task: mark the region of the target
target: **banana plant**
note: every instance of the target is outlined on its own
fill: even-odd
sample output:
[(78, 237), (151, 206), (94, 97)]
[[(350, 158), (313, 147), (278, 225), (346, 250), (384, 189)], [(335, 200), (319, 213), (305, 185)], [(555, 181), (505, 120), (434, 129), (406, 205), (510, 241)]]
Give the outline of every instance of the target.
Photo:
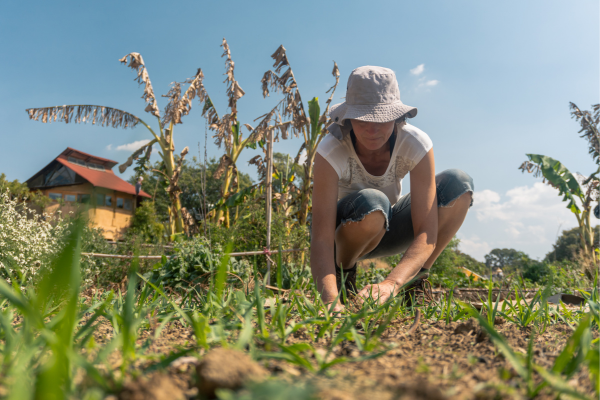
[[(340, 73), (336, 62), (331, 73), (335, 79), (335, 83), (326, 93), (332, 92), (326, 103), (326, 107), (322, 114), (317, 96), (308, 102), (308, 116), (306, 115), (297, 83), (287, 57), (286, 49), (281, 45), (271, 57), (275, 60), (274, 70), (268, 70), (264, 75), (262, 80), (263, 94), (265, 98), (269, 96), (269, 87), (275, 91), (281, 91), (285, 96), (288, 106), (291, 110), (292, 124), (292, 131), (297, 138), (301, 133), (304, 140), (295, 159), (297, 165), (303, 152), (306, 151), (306, 158), (303, 164), (303, 182), (296, 200), (297, 206), (296, 215), (300, 225), (306, 224), (310, 208), (313, 174), (313, 166), (317, 147), (326, 134), (327, 114), (339, 81)], [(279, 73), (283, 67), (289, 67), (285, 72)]]
[[(182, 84), (175, 81), (165, 97), (169, 98), (169, 102), (165, 108), (162, 119), (157, 103), (156, 97), (142, 56), (138, 53), (130, 53), (119, 60), (138, 73), (135, 79), (140, 85), (144, 83), (144, 93), (142, 97), (147, 104), (145, 111), (156, 117), (158, 124), (158, 133), (147, 123), (137, 116), (125, 111), (110, 107), (85, 104), (56, 106), (26, 109), (30, 119), (47, 123), (58, 120), (67, 123), (90, 123), (115, 128), (132, 128), (140, 124), (148, 130), (152, 139), (133, 153), (126, 162), (119, 166), (119, 170), (122, 174), (137, 159), (143, 154), (142, 162), (148, 162), (154, 144), (158, 144), (163, 167), (161, 173), (165, 178), (171, 203), (169, 210), (169, 235), (183, 233), (184, 228), (179, 197), (181, 190), (178, 185), (181, 163), (176, 164), (173, 131), (174, 125), (182, 123), (181, 118), (190, 112), (193, 99), (198, 96), (200, 103), (209, 100), (203, 85), (203, 71), (199, 68), (194, 77), (182, 83), (189, 85), (182, 95)], [(216, 119), (211, 110), (204, 109), (204, 114), (210, 120)], [(181, 162), (186, 152), (185, 148), (180, 157)]]
[(203, 114), (207, 117), (210, 129), (215, 132), (215, 143), (219, 148), (224, 147), (225, 153), (220, 159), (220, 163), (213, 177), (215, 180), (224, 177), (221, 187), (221, 199), (215, 206), (211, 214), (213, 223), (222, 224), (226, 227), (230, 227), (231, 219), (229, 208), (235, 206), (234, 222), (238, 217), (240, 202), (254, 191), (250, 190), (240, 194), (241, 190), (238, 184), (238, 174), (237, 161), (242, 151), (247, 147), (256, 148), (256, 142), (264, 139), (265, 130), (268, 126), (269, 120), (273, 117), (273, 113), (266, 114), (269, 119), (263, 125), (264, 120), (256, 129), (248, 124), (242, 124), (250, 132), (246, 138), (242, 133), (242, 125), (237, 115), (237, 101), (246, 94), (235, 79), (234, 70), (235, 64), (231, 57), (231, 52), (225, 37), (221, 45), (224, 51), (221, 57), (226, 57), (226, 78), (229, 113), (219, 117), (215, 107), (210, 98), (205, 104)]
[(597, 257), (594, 251), (594, 230), (591, 222), (592, 206), (599, 198), (598, 191), (600, 180), (598, 176), (600, 172), (600, 161), (599, 156), (600, 140), (598, 134), (598, 126), (600, 118), (600, 105), (593, 105), (594, 115), (587, 111), (582, 112), (575, 104), (571, 103), (572, 116), (580, 122), (582, 128), (580, 132), (587, 132), (580, 137), (588, 139), (589, 145), (589, 152), (599, 168), (588, 177), (578, 174), (571, 173), (560, 161), (544, 155), (534, 154), (526, 154), (528, 158), (519, 168), (524, 172), (534, 173), (534, 177), (542, 176), (544, 181), (559, 191), (559, 195), (563, 195), (563, 201), (567, 202), (567, 207), (576, 217), (579, 228), (580, 246), (584, 254), (596, 261)]

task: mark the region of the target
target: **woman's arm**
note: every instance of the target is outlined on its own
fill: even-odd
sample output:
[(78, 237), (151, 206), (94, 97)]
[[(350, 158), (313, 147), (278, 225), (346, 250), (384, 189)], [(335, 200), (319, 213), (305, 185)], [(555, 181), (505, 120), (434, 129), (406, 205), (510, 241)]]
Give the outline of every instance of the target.
[(409, 282), (419, 271), (434, 251), (436, 245), (438, 228), (438, 219), (435, 174), (435, 167), (433, 149), (431, 149), (410, 173), (411, 191), (411, 213), (414, 235), (414, 240), (405, 253), (400, 262), (392, 271), (384, 281), (376, 285), (368, 285), (360, 291), (359, 296), (366, 298), (370, 296), (382, 302), (386, 301), (390, 296), (399, 293), (403, 285)]
[(335, 273), (334, 246), (335, 237), (338, 187), (338, 176), (333, 167), (317, 152), (314, 164), (314, 182), (312, 198), (312, 227), (311, 250), (311, 270), (314, 279), (325, 303), (332, 303), (338, 294)]
[(386, 279), (400, 287), (410, 281), (419, 271), (434, 251), (437, 242), (438, 222), (438, 214), (435, 175), (435, 167), (433, 150), (432, 148), (410, 173), (411, 205), (411, 213), (414, 235), (414, 240), (405, 253), (400, 262), (393, 270)]

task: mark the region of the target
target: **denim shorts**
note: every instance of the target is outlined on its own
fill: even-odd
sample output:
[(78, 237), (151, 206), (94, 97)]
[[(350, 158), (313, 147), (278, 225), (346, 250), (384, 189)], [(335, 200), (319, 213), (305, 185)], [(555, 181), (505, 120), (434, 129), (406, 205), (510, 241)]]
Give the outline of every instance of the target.
[[(397, 255), (406, 251), (414, 239), (413, 227), (411, 213), (411, 197), (410, 193), (401, 197), (396, 204), (392, 206), (387, 196), (382, 192), (376, 189), (364, 189), (347, 196), (337, 202), (337, 210), (336, 227), (347, 222), (361, 221), (365, 216), (375, 211), (382, 211), (386, 219), (386, 232), (377, 247), (369, 253), (363, 256), (361, 260)], [(473, 179), (466, 173), (457, 169), (448, 169), (435, 176), (438, 207), (445, 207), (465, 193), (474, 191)]]

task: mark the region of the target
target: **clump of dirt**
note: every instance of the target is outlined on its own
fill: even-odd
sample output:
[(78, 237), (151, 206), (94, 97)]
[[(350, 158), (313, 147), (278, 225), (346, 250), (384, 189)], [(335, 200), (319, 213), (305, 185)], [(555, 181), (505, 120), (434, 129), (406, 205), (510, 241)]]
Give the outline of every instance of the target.
[(118, 397), (119, 400), (185, 400), (186, 397), (179, 387), (175, 385), (169, 376), (161, 374), (155, 374), (155, 375), (143, 378), (133, 381), (127, 383), (119, 394)]
[(247, 354), (231, 349), (218, 348), (208, 352), (197, 366), (196, 369), (198, 380), (198, 388), (200, 393), (210, 398), (214, 398), (216, 389), (228, 389), (235, 390), (240, 388), (247, 382), (261, 380), (267, 376), (267, 371), (261, 366), (252, 360)]
[(396, 388), (397, 399), (402, 400), (446, 400), (447, 398), (438, 387), (423, 379), (420, 379), (415, 382), (401, 384)]
[(318, 393), (317, 398), (321, 400), (354, 400), (354, 397), (350, 394), (346, 392), (340, 390), (328, 388), (323, 390)]
[(477, 344), (486, 340), (488, 337), (487, 333), (482, 329), (474, 319), (470, 319), (463, 323), (458, 323), (454, 330), (454, 334), (475, 335)]
[(454, 330), (454, 334), (461, 334), (465, 335), (469, 334), (473, 334), (477, 332), (478, 326), (474, 320), (475, 319), (470, 319), (467, 321), (462, 323), (458, 323), (456, 326)]

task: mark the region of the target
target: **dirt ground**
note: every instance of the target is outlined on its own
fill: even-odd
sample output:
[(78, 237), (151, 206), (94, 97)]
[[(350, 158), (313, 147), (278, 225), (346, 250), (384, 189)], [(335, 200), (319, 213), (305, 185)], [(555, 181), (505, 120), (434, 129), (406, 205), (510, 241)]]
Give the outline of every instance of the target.
[[(381, 357), (365, 361), (344, 363), (333, 367), (323, 375), (313, 374), (285, 362), (269, 360), (260, 363), (272, 376), (294, 383), (305, 380), (319, 388), (320, 398), (345, 400), (358, 399), (416, 399), (508, 399), (519, 398), (522, 391), (517, 388), (521, 379), (516, 377), (511, 367), (472, 319), (466, 322), (446, 324), (442, 322), (422, 321), (412, 335), (407, 335), (411, 322), (393, 322), (386, 330), (382, 337), (383, 341), (394, 348)], [(199, 362), (197, 358), (187, 356), (175, 361), (166, 370), (169, 379), (150, 377), (129, 385), (119, 398), (138, 398), (130, 392), (138, 387), (148, 399), (149, 385), (153, 387), (160, 381), (178, 388), (182, 395), (175, 396), (189, 399), (198, 398), (196, 367)], [(151, 340), (145, 357), (138, 362), (139, 368), (159, 360), (160, 356), (189, 347), (194, 339), (191, 331), (174, 322), (168, 325), (156, 340)], [(567, 325), (554, 325), (547, 328), (546, 332), (536, 335), (534, 362), (549, 369), (572, 332)], [(526, 352), (530, 329), (522, 330), (512, 324), (497, 320), (496, 328), (506, 338), (513, 349), (522, 353)], [(593, 396), (593, 391), (587, 370), (582, 370), (569, 382), (581, 392)], [(346, 342), (335, 349), (336, 355), (355, 357), (362, 356), (352, 342)], [(107, 321), (98, 326), (95, 337), (98, 344), (102, 344), (111, 338), (112, 330)], [(148, 329), (140, 337), (137, 344), (142, 345), (153, 335), (153, 329)], [(306, 333), (298, 332), (291, 342), (300, 342), (308, 340)], [(544, 399), (555, 399), (547, 389), (537, 398)], [(113, 366), (119, 365), (119, 360), (112, 359)], [(159, 393), (165, 392), (157, 388), (149, 391)]]

